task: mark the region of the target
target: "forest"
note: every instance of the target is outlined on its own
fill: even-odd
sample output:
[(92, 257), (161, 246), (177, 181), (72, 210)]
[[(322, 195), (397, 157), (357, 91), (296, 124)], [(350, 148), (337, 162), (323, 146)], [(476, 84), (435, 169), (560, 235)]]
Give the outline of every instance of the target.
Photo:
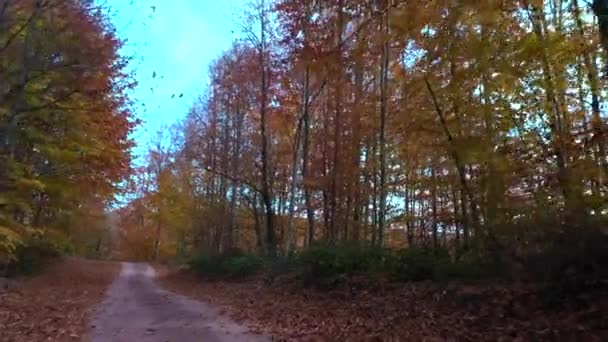
[[(141, 122), (130, 92), (138, 83), (127, 67), (132, 57), (119, 53), (124, 43), (102, 7), (92, 0), (0, 0), (0, 278), (37, 269), (38, 259), (61, 255), (182, 265), (205, 278), (269, 283), (283, 276), (325, 292), (363, 281), (369, 288), (385, 283), (462, 281), (521, 282), (552, 287), (542, 299), (547, 306), (586, 303), (606, 303), (608, 244), (608, 106), (605, 102), (608, 74), (608, 2), (601, 0), (447, 0), (425, 1), (399, 0), (256, 0), (239, 9), (240, 36), (209, 65), (209, 77), (182, 120), (157, 132), (143, 156), (135, 157), (133, 132)], [(605, 330), (607, 321), (597, 318), (594, 328)], [(526, 335), (534, 339), (557, 335)]]
[(607, 191), (606, 114), (603, 110), (605, 54), (594, 8), (584, 1), (434, 1), (296, 1), (260, 2), (243, 10), (243, 36), (210, 65), (210, 79), (184, 121), (159, 133), (134, 177), (135, 198), (118, 212), (123, 241), (132, 257), (147, 259), (185, 258), (195, 253), (219, 255), (238, 250), (273, 257), (287, 257), (310, 246), (350, 243), (392, 249), (415, 248), (448, 250), (454, 260), (463, 256), (491, 258), (514, 264), (553, 247), (566, 235), (570, 246), (604, 230), (608, 213)]

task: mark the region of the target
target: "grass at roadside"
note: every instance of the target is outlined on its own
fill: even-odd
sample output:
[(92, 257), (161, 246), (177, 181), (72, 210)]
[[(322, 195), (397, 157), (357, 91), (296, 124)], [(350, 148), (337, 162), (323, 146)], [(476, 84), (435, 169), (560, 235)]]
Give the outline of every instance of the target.
[(105, 291), (119, 271), (120, 264), (110, 262), (94, 261), (72, 258), (54, 261), (39, 274), (29, 278), (20, 278), (11, 281), (9, 289), (0, 293), (0, 341), (22, 342), (51, 341), (80, 341), (84, 340), (88, 327), (91, 310), (103, 299)]

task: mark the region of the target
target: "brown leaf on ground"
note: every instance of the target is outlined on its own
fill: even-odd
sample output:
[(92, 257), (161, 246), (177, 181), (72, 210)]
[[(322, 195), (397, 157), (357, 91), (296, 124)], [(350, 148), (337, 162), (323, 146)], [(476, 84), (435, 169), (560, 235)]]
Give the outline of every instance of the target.
[(118, 263), (82, 260), (69, 258), (64, 260), (53, 262), (39, 275), (29, 278), (24, 278), (14, 281), (10, 291), (0, 292), (0, 341), (22, 342), (51, 341), (82, 341), (88, 329), (88, 321), (91, 310), (103, 299), (105, 291), (116, 275), (120, 268)]
[[(207, 302), (222, 308), (235, 320), (248, 323), (253, 330), (275, 336), (278, 340), (297, 341), (533, 341), (562, 340), (601, 341), (608, 336), (604, 319), (588, 320), (593, 307), (589, 309), (553, 311), (543, 310), (537, 296), (538, 289), (531, 286), (498, 285), (494, 284), (467, 286), (455, 284), (449, 286), (431, 283), (391, 283), (387, 281), (353, 280), (333, 291), (323, 292), (301, 287), (295, 280), (277, 281), (270, 284), (262, 278), (252, 279), (241, 283), (204, 280), (183, 272), (167, 273), (159, 281), (169, 289)], [(598, 305), (605, 308), (605, 298), (599, 298)]]

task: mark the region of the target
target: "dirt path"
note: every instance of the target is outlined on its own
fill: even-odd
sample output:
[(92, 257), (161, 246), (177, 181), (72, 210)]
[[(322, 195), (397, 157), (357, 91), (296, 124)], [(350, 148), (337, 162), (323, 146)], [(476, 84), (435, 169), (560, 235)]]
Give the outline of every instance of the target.
[(207, 342), (224, 341), (267, 341), (268, 339), (249, 333), (247, 329), (221, 316), (217, 311), (206, 304), (162, 289), (155, 281), (155, 270), (147, 264), (123, 263), (121, 272), (109, 289), (106, 298), (97, 311), (91, 324), (90, 341), (95, 342), (128, 342), (132, 341), (155, 342), (176, 342), (203, 341)]

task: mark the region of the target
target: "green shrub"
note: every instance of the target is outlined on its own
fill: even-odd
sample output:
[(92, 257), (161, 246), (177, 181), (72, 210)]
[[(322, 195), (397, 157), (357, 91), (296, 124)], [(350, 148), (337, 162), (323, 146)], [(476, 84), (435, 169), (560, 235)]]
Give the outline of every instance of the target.
[(33, 237), (24, 244), (18, 247), (16, 251), (16, 256), (15, 260), (6, 265), (6, 275), (10, 277), (18, 275), (31, 275), (40, 271), (46, 262), (50, 259), (56, 258), (73, 253), (74, 248), (67, 240), (63, 241), (54, 241), (45, 237)]
[(581, 305), (580, 299), (586, 296), (590, 296), (594, 293), (601, 295), (605, 292), (606, 284), (608, 280), (608, 235), (600, 229), (580, 229), (568, 228), (548, 236), (543, 246), (537, 251), (528, 255), (525, 261), (525, 266), (529, 277), (547, 284), (542, 292), (541, 300), (547, 309), (557, 309), (569, 305)]
[(263, 263), (261, 259), (254, 255), (237, 252), (232, 252), (220, 255), (211, 255), (207, 253), (202, 253), (196, 254), (187, 262), (189, 269), (201, 275), (235, 278), (247, 277), (254, 274), (261, 269)]
[(543, 249), (536, 253), (529, 255), (526, 261), (528, 272), (537, 278), (558, 285), (565, 292), (577, 292), (584, 291), (601, 286), (608, 278), (608, 235), (600, 230), (569, 229), (548, 238), (548, 243)]
[(196, 273), (204, 274), (207, 273), (216, 273), (217, 263), (213, 262), (214, 261), (212, 256), (206, 253), (194, 253), (189, 259), (186, 263), (189, 269)]
[(449, 255), (446, 250), (440, 249), (418, 248), (407, 248), (396, 253), (394, 263), (392, 270), (392, 274), (398, 279), (402, 280), (417, 281), (434, 279), (438, 265), (449, 263)]
[(484, 277), (488, 274), (491, 267), (478, 261), (461, 261), (456, 263), (451, 261), (448, 251), (444, 249), (418, 248), (409, 248), (398, 251), (392, 251), (367, 245), (347, 243), (334, 245), (325, 244), (314, 246), (303, 251), (298, 254), (298, 266), (302, 269), (306, 280), (331, 280), (343, 275), (349, 275), (359, 273), (370, 275), (377, 274), (389, 274), (398, 280), (407, 281), (465, 279), (474, 279), (478, 277)]
[(301, 252), (297, 255), (298, 263), (307, 276), (323, 278), (347, 274), (362, 273), (372, 273), (383, 272), (388, 259), (390, 259), (390, 253), (386, 250), (366, 245), (354, 243), (343, 243), (335, 245), (327, 244), (322, 244), (311, 247)]
[(240, 278), (249, 276), (254, 274), (261, 268), (262, 264), (261, 260), (257, 257), (252, 255), (245, 255), (241, 256), (231, 257), (225, 259), (221, 262), (220, 267), (223, 272), (230, 277), (235, 278)]
[(297, 273), (300, 269), (300, 265), (298, 255), (294, 253), (286, 257), (281, 258), (265, 259), (262, 267), (269, 272), (271, 276), (275, 276), (287, 274), (292, 273)]
[(498, 277), (504, 274), (504, 267), (498, 263), (477, 259), (472, 260), (460, 260), (457, 262), (452, 262), (450, 261), (436, 264), (434, 271), (434, 279), (439, 281), (454, 280), (478, 280)]

